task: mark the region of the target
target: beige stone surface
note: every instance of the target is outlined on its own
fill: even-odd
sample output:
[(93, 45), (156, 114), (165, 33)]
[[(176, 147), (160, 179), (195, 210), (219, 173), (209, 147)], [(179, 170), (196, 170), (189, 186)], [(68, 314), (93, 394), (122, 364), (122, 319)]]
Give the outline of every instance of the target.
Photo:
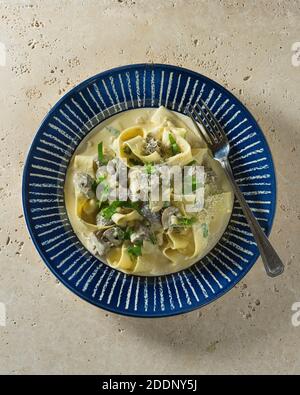
[[(300, 40), (300, 4), (298, 0), (267, 1), (117, 0), (1, 0), (0, 5), (0, 142), (0, 303), (6, 304), (6, 327), (0, 326), (0, 373), (70, 373), (233, 373), (300, 373), (300, 328), (292, 325), (292, 305), (300, 300), (300, 244), (299, 240), (300, 220), (299, 195), (300, 68), (292, 65), (292, 44)], [(275, 279), (267, 278), (260, 260), (239, 285), (213, 304), (187, 315), (164, 319), (135, 319), (109, 314), (81, 300), (56, 281), (43, 264), (30, 239), (25, 226), (21, 203), (21, 178), (27, 151), (43, 117), (59, 98), (74, 85), (92, 75), (115, 66), (140, 62), (156, 62), (180, 65), (200, 72), (223, 84), (243, 101), (258, 120), (264, 131), (272, 151), (277, 172), (278, 192), (277, 212), (271, 239), (286, 264), (285, 275)]]

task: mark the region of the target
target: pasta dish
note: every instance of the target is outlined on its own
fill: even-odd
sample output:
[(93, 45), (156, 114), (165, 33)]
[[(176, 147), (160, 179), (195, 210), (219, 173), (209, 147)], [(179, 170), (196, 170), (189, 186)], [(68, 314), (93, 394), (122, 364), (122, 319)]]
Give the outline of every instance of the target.
[(213, 159), (210, 152), (188, 117), (161, 107), (157, 109), (149, 108), (129, 110), (106, 120), (87, 135), (77, 148), (68, 167), (64, 189), (66, 206), (71, 224), (79, 239), (90, 252), (112, 267), (127, 273), (152, 276), (173, 273), (188, 267), (206, 255), (221, 237), (229, 221), (233, 204), (233, 193), (220, 164)]

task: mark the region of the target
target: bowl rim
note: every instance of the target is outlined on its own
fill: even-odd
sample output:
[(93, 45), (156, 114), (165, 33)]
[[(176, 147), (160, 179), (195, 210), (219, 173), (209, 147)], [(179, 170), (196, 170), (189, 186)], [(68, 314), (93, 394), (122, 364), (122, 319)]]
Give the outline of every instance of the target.
[[(49, 115), (50, 117), (67, 97), (79, 91), (94, 81), (107, 75), (114, 72), (139, 68), (151, 68), (149, 69), (162, 68), (174, 71), (180, 71), (191, 74), (196, 78), (200, 77), (227, 94), (233, 98), (245, 112), (249, 114), (255, 126), (260, 132), (260, 137), (265, 147), (271, 162), (272, 166), (271, 170), (272, 174), (272, 205), (270, 211), (270, 217), (266, 234), (268, 236), (270, 235), (275, 219), (277, 203), (277, 182), (276, 171), (272, 154), (267, 139), (259, 125), (257, 120), (246, 106), (230, 91), (217, 82), (199, 72), (175, 65), (158, 63), (135, 63), (137, 64), (124, 65), (105, 70), (90, 77), (84, 80), (65, 93), (53, 106), (45, 115), (39, 125), (27, 151), (22, 178), (22, 207), (26, 226), (32, 241), (35, 247), (46, 266), (61, 283), (77, 296), (90, 304), (109, 312), (128, 317), (143, 318), (161, 318), (185, 314), (203, 307), (215, 301), (226, 294), (242, 280), (253, 267), (260, 255), (258, 249), (252, 257), (252, 263), (247, 265), (247, 267), (237, 276), (237, 280), (230, 283), (227, 287), (216, 292), (209, 300), (205, 301), (199, 306), (195, 306), (187, 307), (183, 310), (178, 310), (151, 314), (151, 312), (144, 314), (137, 312), (121, 311), (116, 308), (104, 306), (100, 306), (89, 297), (79, 292), (76, 288), (72, 286), (58, 273), (53, 268), (48, 261), (37, 240), (33, 230), (30, 224), (30, 216), (26, 201), (26, 180), (28, 173), (29, 160), (32, 154), (33, 148), (38, 138), (39, 131), (43, 128), (48, 121)], [(134, 275), (128, 274), (126, 275), (131, 277)], [(159, 276), (150, 276), (154, 278)], [(181, 271), (175, 272), (180, 274)]]

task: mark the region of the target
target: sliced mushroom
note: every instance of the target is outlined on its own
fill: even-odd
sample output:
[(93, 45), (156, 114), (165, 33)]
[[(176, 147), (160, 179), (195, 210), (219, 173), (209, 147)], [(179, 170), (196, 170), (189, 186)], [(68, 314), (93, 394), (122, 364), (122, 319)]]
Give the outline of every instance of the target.
[(158, 152), (159, 154), (161, 146), (160, 141), (157, 140), (153, 137), (149, 135), (149, 136), (146, 137), (146, 143), (145, 141), (144, 151), (146, 155), (149, 155), (155, 152)]
[(150, 229), (143, 225), (141, 225), (137, 227), (130, 236), (130, 241), (134, 244), (138, 242), (143, 242), (143, 240), (149, 240), (150, 236)]
[(140, 210), (142, 216), (144, 216), (149, 222), (154, 223), (160, 223), (161, 221), (161, 217), (160, 212), (154, 212), (152, 211), (147, 203), (144, 203)]
[(75, 187), (88, 199), (91, 199), (95, 197), (95, 193), (93, 189), (93, 186), (94, 180), (89, 174), (85, 173), (75, 173), (74, 178)]
[(164, 229), (167, 229), (175, 225), (176, 225), (176, 220), (178, 215), (180, 215), (180, 213), (179, 209), (173, 206), (170, 206), (163, 210), (162, 215), (162, 225)]
[(109, 243), (102, 239), (101, 238), (101, 232), (91, 233), (90, 239), (91, 245), (92, 243), (93, 252), (98, 254), (101, 257), (105, 256), (110, 247)]
[(121, 245), (124, 239), (124, 234), (123, 230), (116, 226), (103, 231), (102, 238), (103, 241), (108, 243), (112, 246), (117, 246)]

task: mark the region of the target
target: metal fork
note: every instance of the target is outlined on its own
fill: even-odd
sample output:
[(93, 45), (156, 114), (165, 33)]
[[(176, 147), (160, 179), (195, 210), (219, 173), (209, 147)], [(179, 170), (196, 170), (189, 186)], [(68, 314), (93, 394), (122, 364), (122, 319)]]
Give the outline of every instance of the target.
[(267, 273), (271, 278), (280, 275), (284, 270), (284, 265), (269, 241), (251, 210), (234, 178), (233, 173), (228, 158), (230, 147), (227, 137), (222, 127), (205, 102), (201, 99), (201, 106), (197, 103), (193, 106), (186, 107), (186, 112), (192, 120), (194, 125), (205, 141), (208, 147), (211, 151), (215, 160), (219, 161), (225, 172), (229, 180), (235, 194), (240, 204), (252, 232), (258, 247)]

